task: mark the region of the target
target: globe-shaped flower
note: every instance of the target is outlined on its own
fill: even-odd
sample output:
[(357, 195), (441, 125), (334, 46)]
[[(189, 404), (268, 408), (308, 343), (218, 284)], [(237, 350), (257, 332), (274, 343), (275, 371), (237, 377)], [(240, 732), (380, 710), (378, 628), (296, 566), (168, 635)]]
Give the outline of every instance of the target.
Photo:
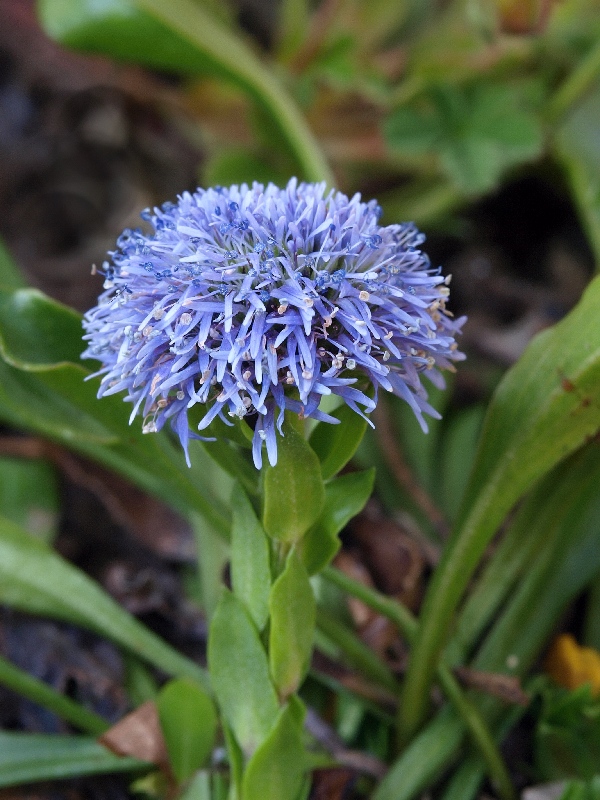
[(409, 404), (425, 431), (423, 412), (438, 418), (421, 383), (422, 372), (437, 386), (444, 382), (437, 368), (452, 368), (452, 362), (463, 358), (454, 340), (464, 320), (454, 320), (446, 307), (448, 283), (419, 248), (425, 237), (411, 224), (379, 226), (381, 210), (377, 203), (326, 189), (325, 184), (304, 184), (292, 179), (284, 189), (258, 184), (185, 192), (177, 201), (141, 215), (155, 228), (152, 235), (126, 229), (119, 239), (110, 264), (104, 262), (105, 288), (97, 306), (85, 315), (84, 325), (89, 346), (82, 356), (102, 361), (99, 396), (122, 392), (134, 404), (130, 422), (141, 409), (144, 432), (158, 431), (169, 420), (187, 455), (189, 437), (202, 438), (190, 430), (189, 411), (199, 403), (206, 410), (197, 427), (204, 431), (217, 416), (231, 426), (233, 418), (245, 418), (253, 429), (253, 459), (260, 469), (264, 441), (271, 465), (277, 460), (277, 438), (286, 408), (303, 417), (334, 423), (338, 421), (318, 408), (324, 395), (335, 394), (360, 415), (374, 410), (379, 387), (395, 393)]

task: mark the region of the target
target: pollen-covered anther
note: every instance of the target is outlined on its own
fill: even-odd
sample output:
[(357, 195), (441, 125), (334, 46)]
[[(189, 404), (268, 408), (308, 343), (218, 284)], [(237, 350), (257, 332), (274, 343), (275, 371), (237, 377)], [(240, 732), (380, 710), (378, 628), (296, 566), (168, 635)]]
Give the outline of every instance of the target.
[(161, 398), (156, 401), (156, 405), (158, 409), (160, 409), (165, 408), (168, 404), (168, 400), (165, 398)]
[(158, 321), (159, 320), (160, 320), (164, 317), (166, 312), (165, 312), (164, 308), (160, 307), (158, 307), (154, 310), (153, 314), (153, 318)]
[(363, 290), (359, 292), (359, 300), (366, 302), (370, 299), (370, 294), (367, 290)]
[(152, 326), (148, 325), (147, 326), (143, 328), (142, 332), (143, 336), (148, 337), (149, 337), (153, 330)]
[(252, 375), (252, 372), (250, 370), (246, 370), (242, 373), (242, 377), (244, 381), (248, 382), (250, 379)]
[(279, 315), (283, 315), (287, 310), (288, 308), (288, 304), (283, 304), (283, 303), (278, 307), (277, 311)]
[(177, 392), (176, 397), (177, 400), (181, 401), (185, 399), (185, 392), (181, 390)]
[(356, 369), (356, 363), (355, 359), (351, 358), (348, 358), (346, 362), (346, 368), (350, 370), (352, 370)]
[(187, 312), (186, 312), (181, 315), (181, 316), (179, 320), (180, 324), (186, 326), (190, 324), (192, 322), (193, 318), (191, 314)]

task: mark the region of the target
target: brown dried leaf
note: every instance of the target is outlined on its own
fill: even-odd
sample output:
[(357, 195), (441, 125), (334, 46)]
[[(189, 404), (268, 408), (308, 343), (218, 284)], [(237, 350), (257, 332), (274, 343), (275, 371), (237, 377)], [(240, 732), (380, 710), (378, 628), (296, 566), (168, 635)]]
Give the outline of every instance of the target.
[(476, 689), (499, 698), (509, 703), (525, 706), (529, 706), (530, 696), (522, 688), (520, 681), (517, 677), (474, 670), (467, 667), (457, 667), (454, 671), (456, 676), (465, 687)]
[(161, 730), (156, 706), (153, 701), (148, 701), (127, 715), (100, 737), (98, 741), (116, 754), (122, 756), (130, 756), (145, 761), (153, 763), (163, 768), (167, 767), (168, 759), (165, 741)]

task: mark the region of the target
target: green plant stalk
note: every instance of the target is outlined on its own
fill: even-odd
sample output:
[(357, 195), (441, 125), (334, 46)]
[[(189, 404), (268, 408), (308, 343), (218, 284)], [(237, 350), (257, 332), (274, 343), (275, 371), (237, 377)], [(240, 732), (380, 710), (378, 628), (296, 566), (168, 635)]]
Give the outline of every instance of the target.
[[(479, 711), (464, 693), (448, 666), (440, 662), (437, 671), (438, 678), (444, 692), (462, 719), (487, 766), (489, 774), (501, 797), (507, 800), (514, 798), (514, 791), (509, 774), (492, 735)], [(418, 621), (409, 610), (396, 601), (382, 595), (375, 590), (351, 578), (333, 567), (327, 567), (321, 573), (322, 577), (363, 602), (372, 609), (396, 624), (410, 643), (418, 630)]]
[(152, 15), (198, 47), (218, 63), (262, 105), (274, 120), (302, 169), (304, 178), (310, 181), (325, 181), (331, 186), (333, 182), (332, 174), (316, 140), (308, 127), (302, 114), (276, 77), (266, 68), (247, 45), (221, 25), (197, 3), (186, 0), (172, 0), (168, 4), (161, 0), (134, 0), (137, 7)]
[(544, 116), (551, 125), (560, 121), (590, 89), (600, 74), (600, 42), (598, 42), (588, 53), (557, 90), (546, 107)]
[(0, 656), (0, 684), (4, 685), (29, 700), (49, 710), (79, 729), (97, 736), (103, 733), (110, 727), (108, 722), (101, 716), (85, 708), (71, 699), (60, 694), (42, 681), (30, 675)]
[(339, 648), (343, 653), (350, 665), (360, 670), (364, 675), (383, 687), (391, 691), (397, 696), (399, 686), (392, 673), (366, 645), (350, 630), (331, 615), (321, 608), (317, 608), (317, 629)]

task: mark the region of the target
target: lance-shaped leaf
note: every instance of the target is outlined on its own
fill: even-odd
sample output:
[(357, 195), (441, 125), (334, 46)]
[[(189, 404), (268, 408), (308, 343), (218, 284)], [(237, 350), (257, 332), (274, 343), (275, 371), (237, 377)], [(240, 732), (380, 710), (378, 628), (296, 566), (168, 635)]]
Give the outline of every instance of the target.
[(265, 740), (275, 721), (278, 711), (277, 697), (269, 675), (267, 656), (259, 637), (258, 632), (243, 603), (231, 592), (224, 590), (210, 627), (208, 650), (208, 660), (211, 682), (221, 710), (244, 752), (249, 756)]
[(345, 466), (355, 453), (364, 435), (367, 425), (367, 420), (356, 413), (348, 406), (344, 405), (331, 414), (341, 422), (337, 425), (321, 422), (316, 426), (309, 439), (311, 447), (317, 454), (321, 463), (322, 478), (326, 481), (333, 477)]
[(306, 440), (289, 423), (284, 426), (284, 436), (278, 440), (278, 459), (275, 467), (270, 466), (266, 468), (264, 483), (264, 501), (263, 522), (266, 532), (274, 538), (287, 543), (297, 542), (319, 517), (324, 504), (325, 494), (319, 459)]
[(401, 722), (405, 735), (409, 736), (419, 724), (426, 709), (428, 694), (436, 662), (444, 643), (454, 611), (489, 541), (511, 507), (538, 479), (600, 429), (600, 330), (597, 323), (600, 312), (600, 279), (596, 279), (589, 286), (576, 308), (560, 323), (536, 337), (518, 362), (501, 381), (489, 408), (472, 472), (452, 539), (428, 589), (405, 683), (404, 697), (400, 707)]
[(0, 787), (16, 786), (25, 783), (78, 777), (88, 775), (148, 769), (151, 765), (129, 757), (121, 757), (114, 754), (90, 737), (0, 732)]
[(265, 533), (245, 493), (240, 486), (235, 486), (232, 496), (233, 519), (231, 545), (231, 574), (234, 593), (246, 606), (258, 629), (262, 630), (268, 618), (268, 607), (271, 582), (269, 544)]
[(209, 757), (213, 748), (217, 729), (217, 717), (212, 699), (197, 683), (187, 678), (181, 678), (169, 682), (161, 691), (157, 699), (157, 707), (162, 731), (165, 738), (170, 764), (177, 781), (181, 783), (190, 778), (196, 770), (200, 768)]
[(303, 744), (303, 722), (305, 710), (300, 700), (292, 696), (286, 706), (281, 712), (269, 736), (249, 761), (243, 780), (242, 796), (247, 800), (298, 800), (300, 794), (307, 765), (307, 759)]
[(173, 675), (187, 675), (207, 685), (208, 681), (205, 671), (179, 653), (130, 615), (86, 575), (63, 559), (44, 543), (36, 539), (7, 520), (0, 518), (0, 602), (23, 611), (68, 621), (94, 631), (108, 638), (147, 661)]
[(298, 554), (294, 550), (289, 554), (284, 570), (273, 585), (269, 600), (270, 619), (269, 654), (271, 674), (280, 697), (286, 698), (298, 688), (308, 669), (312, 649), (316, 615), (316, 603), (307, 572)]
[(331, 480), (325, 487), (325, 501), (322, 513), (317, 521), (309, 530), (298, 545), (305, 567), (310, 575), (317, 573), (331, 561), (342, 545), (338, 534), (351, 519), (362, 510), (371, 494), (376, 471), (372, 469), (346, 474)]

